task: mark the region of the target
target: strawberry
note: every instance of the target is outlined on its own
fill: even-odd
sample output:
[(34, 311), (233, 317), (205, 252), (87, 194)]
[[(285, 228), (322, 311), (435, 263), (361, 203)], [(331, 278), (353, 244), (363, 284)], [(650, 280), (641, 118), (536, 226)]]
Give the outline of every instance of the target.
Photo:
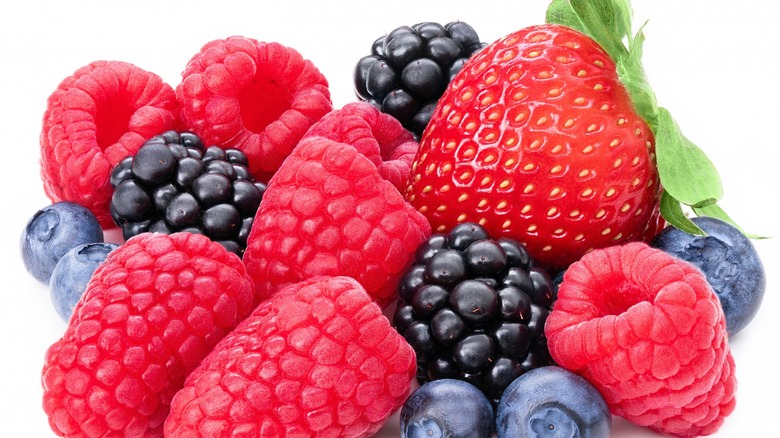
[(521, 241), (541, 264), (553, 269), (562, 269), (591, 250), (630, 241), (652, 239), (661, 225), (659, 205), (661, 186), (655, 163), (654, 135), (647, 122), (636, 111), (629, 92), (619, 80), (615, 62), (597, 42), (582, 33), (561, 25), (545, 24), (526, 28), (501, 38), (471, 58), (444, 93), (421, 142), (405, 195), (410, 203), (428, 218), (435, 232), (443, 232), (464, 221), (480, 222), (491, 235), (508, 237)]

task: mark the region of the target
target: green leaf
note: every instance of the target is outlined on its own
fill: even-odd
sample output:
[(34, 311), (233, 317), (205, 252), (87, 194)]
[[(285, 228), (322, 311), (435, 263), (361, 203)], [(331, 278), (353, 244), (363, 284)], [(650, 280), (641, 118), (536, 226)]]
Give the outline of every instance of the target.
[(667, 192), (665, 191), (661, 195), (660, 208), (661, 214), (668, 223), (681, 230), (694, 235), (705, 235), (706, 233), (702, 230), (685, 215), (682, 209), (680, 202)]
[(546, 12), (546, 22), (552, 24), (557, 24), (565, 26), (581, 32), (586, 33), (585, 27), (571, 6), (569, 0), (552, 0)]
[(731, 218), (721, 207), (716, 204), (712, 204), (705, 207), (697, 208), (693, 208), (694, 212), (699, 216), (709, 216), (723, 221), (730, 224), (735, 227), (741, 232), (751, 239), (766, 239), (766, 236), (761, 236), (750, 233), (747, 232), (734, 222)]
[(631, 9), (626, 0), (569, 0), (570, 6), (579, 20), (585, 33), (595, 40), (616, 61), (625, 57), (628, 53), (623, 41), (630, 31), (630, 13)]
[(662, 186), (676, 199), (682, 203), (693, 207), (700, 208), (714, 203), (722, 197), (723, 191), (721, 180), (713, 164), (699, 148), (684, 136), (666, 108), (658, 108), (658, 118), (655, 132), (656, 150), (656, 161)]
[(655, 127), (657, 120), (658, 107), (655, 94), (649, 84), (642, 64), (643, 44), (645, 39), (643, 31), (647, 21), (636, 34), (629, 44), (629, 56), (617, 62), (617, 70), (622, 82), (631, 96), (631, 99), (637, 112), (645, 119), (651, 127)]

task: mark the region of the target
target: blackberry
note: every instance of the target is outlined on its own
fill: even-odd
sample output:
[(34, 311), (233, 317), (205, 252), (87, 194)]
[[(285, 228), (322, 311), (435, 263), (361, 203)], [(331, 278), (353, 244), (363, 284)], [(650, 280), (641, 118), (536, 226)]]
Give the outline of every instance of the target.
[(419, 383), (446, 378), (464, 380), (480, 388), (494, 404), (498, 402), (504, 390), (513, 380), (531, 369), (553, 364), (544, 334), (544, 324), (554, 302), (553, 282), (547, 272), (536, 266), (523, 245), (511, 239), (492, 240), (484, 228), (475, 223), (463, 223), (455, 227), (447, 234), (434, 234), (418, 248), (415, 262), (406, 273), (399, 285), (399, 301), (393, 316), (393, 324), (416, 351)]
[(443, 25), (432, 22), (424, 22), (411, 26), (402, 26), (373, 42), (371, 54), (359, 59), (354, 71), (354, 84), (357, 97), (370, 103), (382, 111), (393, 116), (419, 139), (429, 122), (438, 101), (447, 85), (462, 67), (465, 61), (484, 46), (474, 29), (466, 23), (458, 21)]
[(135, 155), (126, 157), (112, 170), (110, 181), (114, 189), (110, 207), (112, 217), (127, 239), (144, 232), (158, 232), (168, 234), (181, 231), (203, 234), (239, 255), (243, 254), (254, 217), (266, 188), (265, 184), (255, 180), (248, 170), (248, 158), (239, 149), (223, 149), (217, 146), (205, 147), (199, 137), (191, 132), (168, 131), (145, 142)]

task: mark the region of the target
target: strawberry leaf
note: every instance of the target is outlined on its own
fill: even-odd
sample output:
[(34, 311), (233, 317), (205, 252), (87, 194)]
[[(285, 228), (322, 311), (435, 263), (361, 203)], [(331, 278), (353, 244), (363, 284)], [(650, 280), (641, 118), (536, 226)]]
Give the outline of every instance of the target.
[(699, 216), (709, 216), (723, 221), (735, 227), (750, 239), (766, 239), (769, 237), (752, 234), (747, 232), (734, 222), (728, 214), (715, 203), (705, 207), (697, 208), (693, 208), (694, 212)]
[(706, 233), (687, 217), (682, 209), (680, 202), (667, 192), (665, 191), (661, 194), (660, 208), (661, 214), (669, 224), (687, 233), (695, 235), (705, 235)]
[(712, 163), (700, 149), (683, 135), (670, 113), (664, 108), (659, 108), (655, 132), (656, 140), (656, 153), (657, 165), (662, 185), (674, 198), (687, 205), (698, 208), (713, 204), (722, 197), (723, 193), (722, 185), (717, 171)]

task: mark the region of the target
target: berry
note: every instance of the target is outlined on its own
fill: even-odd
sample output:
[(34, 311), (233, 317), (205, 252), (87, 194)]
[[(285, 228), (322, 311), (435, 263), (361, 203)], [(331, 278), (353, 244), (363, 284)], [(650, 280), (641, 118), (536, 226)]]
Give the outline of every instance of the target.
[(248, 158), (248, 170), (260, 181), (267, 182), (311, 125), (333, 109), (327, 80), (311, 61), (305, 59), (294, 49), (275, 43), (267, 43), (239, 36), (210, 41), (188, 62), (176, 91), (182, 110), (181, 116), (186, 129), (196, 132), (205, 143), (242, 150)]
[(53, 431), (62, 436), (161, 436), (171, 399), (182, 386), (186, 377), (223, 336), (230, 332), (258, 303), (252, 285), (239, 258), (203, 236), (187, 233), (167, 235), (146, 233), (133, 238), (109, 254), (105, 262), (98, 267), (83, 296), (76, 306), (64, 335), (47, 350), (42, 376), (43, 405)]
[(457, 225), (449, 234), (434, 234), (418, 248), (414, 265), (408, 270), (399, 285), (400, 298), (393, 316), (394, 326), (416, 350), (418, 365), (418, 379), (421, 383), (441, 379), (458, 379), (468, 381), (483, 391), (491, 402), (497, 403), (507, 385), (524, 372), (537, 367), (551, 364), (543, 328), (553, 302), (552, 281), (545, 271), (535, 266), (522, 245), (508, 239), (492, 240), (485, 229), (478, 224), (465, 223)]
[(247, 157), (238, 149), (225, 150), (217, 146), (205, 147), (199, 137), (190, 132), (167, 131), (148, 140), (138, 151), (135, 156), (127, 157), (111, 173), (111, 183), (116, 187), (111, 201), (111, 212), (116, 225), (121, 226), (125, 240), (144, 232), (157, 232), (168, 234), (185, 230), (205, 235), (239, 255), (243, 254), (247, 237), (244, 228), (251, 228), (253, 220), (266, 188), (264, 183), (256, 182), (246, 167)]
[(354, 279), (343, 277), (319, 277), (288, 286), (271, 298), (265, 301), (231, 333), (225, 337), (188, 378), (184, 386), (175, 396), (165, 426), (165, 437), (220, 436), (313, 436), (366, 437), (376, 433), (391, 414), (400, 408), (410, 391), (410, 382), (414, 372), (414, 352), (392, 328), (378, 307)]
[(472, 385), (464, 381), (452, 379), (442, 379), (426, 383), (414, 391), (406, 401), (401, 411), (400, 420), (401, 438), (424, 438), (463, 437), (490, 438), (493, 427), (493, 408), (482, 392)]
[(69, 320), (74, 308), (86, 289), (88, 283), (97, 267), (104, 262), (108, 254), (120, 245), (110, 243), (85, 243), (70, 250), (61, 258), (55, 267), (50, 280), (50, 295), (56, 311), (65, 322)]
[(358, 98), (368, 102), (395, 118), (418, 138), (428, 124), (437, 102), (452, 78), (463, 62), (483, 47), (476, 32), (466, 22), (452, 22), (445, 26), (432, 22), (423, 22), (412, 27), (403, 26), (376, 40), (372, 46), (372, 53), (360, 59), (355, 67), (354, 76), (355, 91)]
[(496, 416), (496, 430), (498, 438), (505, 438), (527, 436), (556, 438), (561, 437), (604, 438), (610, 437), (611, 415), (604, 399), (594, 386), (581, 377), (557, 366), (548, 366), (532, 370), (522, 375), (508, 386), (498, 405)]
[(109, 213), (109, 203), (113, 191), (109, 181), (110, 172), (124, 157), (135, 153), (145, 140), (156, 134), (175, 127), (178, 123), (178, 106), (174, 90), (157, 75), (125, 62), (115, 61), (96, 61), (79, 69), (62, 81), (48, 99), (40, 138), (41, 152), (41, 171), (45, 192), (52, 201), (69, 201), (83, 205), (92, 211), (105, 229), (114, 226)]
[(376, 164), (351, 145), (335, 142), (324, 137), (312, 136), (302, 140), (271, 180), (254, 221), (243, 260), (256, 285), (259, 294), (268, 297), (284, 286), (318, 275), (342, 275), (355, 278), (380, 305), (384, 306), (395, 300), (397, 284), (412, 260), (417, 246), (430, 235), (430, 227), (424, 217), (408, 205), (395, 187), (382, 177)]
[(430, 220), (434, 232), (446, 232), (463, 221), (479, 222), (495, 237), (509, 237), (523, 243), (538, 262), (552, 271), (563, 269), (591, 249), (634, 240), (650, 240), (659, 227), (660, 184), (654, 161), (654, 137), (649, 127), (636, 112), (608, 54), (592, 39), (571, 29), (554, 25), (539, 25), (517, 31), (493, 43), (468, 60), (439, 101), (427, 132), (423, 135), (405, 197)]
[(666, 228), (654, 238), (650, 245), (692, 264), (701, 270), (718, 297), (725, 315), (729, 335), (733, 336), (749, 324), (758, 312), (762, 302), (766, 286), (766, 277), (763, 265), (755, 248), (748, 238), (735, 227), (718, 219), (707, 217), (696, 217), (691, 220), (708, 235), (702, 236), (694, 236), (671, 226)]
[(20, 244), (20, 253), (26, 269), (37, 280), (48, 285), (53, 272), (58, 262), (68, 251), (82, 244), (103, 242), (103, 232), (96, 216), (88, 209), (78, 204), (66, 201), (60, 201), (38, 210), (27, 223), (21, 235)]
[(407, 131), (393, 118), (385, 114), (368, 104), (360, 102), (346, 104), (342, 109), (332, 111), (312, 126), (305, 137), (317, 136), (352, 145), (375, 165), (381, 177), (390, 182), (400, 191), (404, 188), (411, 169), (411, 165), (418, 148), (418, 144), (411, 134)]
[(681, 436), (696, 436), (714, 433), (734, 408), (736, 384), (733, 359), (729, 349), (725, 318), (717, 298), (701, 272), (691, 264), (640, 242), (593, 251), (569, 267), (560, 286), (554, 309), (547, 319), (545, 329), (551, 355), (559, 365), (584, 377), (600, 391), (613, 413), (660, 433)]

